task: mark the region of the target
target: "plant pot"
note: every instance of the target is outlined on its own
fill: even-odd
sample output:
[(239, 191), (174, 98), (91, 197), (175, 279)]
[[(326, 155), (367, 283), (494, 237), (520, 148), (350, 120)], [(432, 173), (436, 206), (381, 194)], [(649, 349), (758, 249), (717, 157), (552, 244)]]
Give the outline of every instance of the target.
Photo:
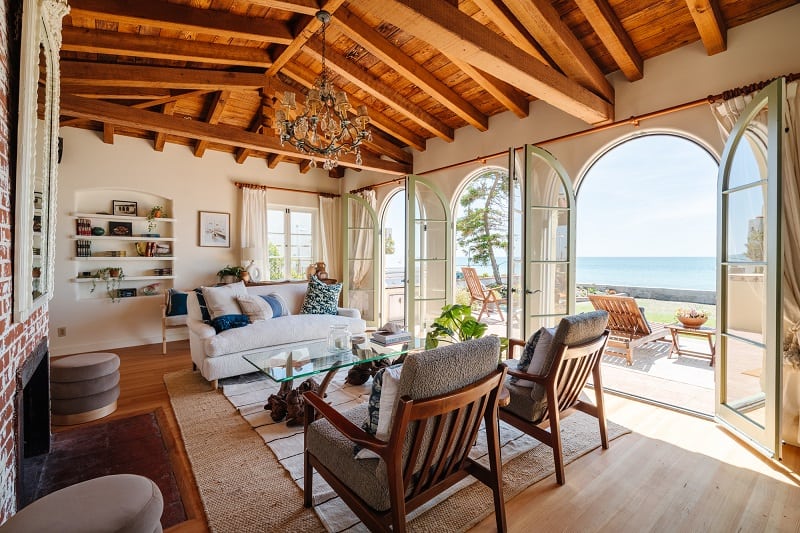
[(701, 326), (709, 319), (705, 318), (695, 317), (696, 318), (688, 317), (678, 317), (678, 320), (686, 327), (692, 328), (696, 328)]
[(246, 283), (250, 281), (250, 276), (249, 272), (245, 271), (241, 273), (240, 272), (239, 279), (242, 281)]
[(120, 276), (121, 270), (122, 269), (114, 268), (110, 268), (108, 271), (109, 277), (111, 277), (116, 278)]

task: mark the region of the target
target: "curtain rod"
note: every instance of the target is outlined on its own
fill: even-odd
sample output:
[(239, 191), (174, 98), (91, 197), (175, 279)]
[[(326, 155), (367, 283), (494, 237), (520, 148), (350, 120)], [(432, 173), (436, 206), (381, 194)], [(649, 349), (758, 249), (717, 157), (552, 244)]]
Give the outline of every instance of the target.
[[(716, 95), (710, 95), (704, 98), (650, 112), (611, 123), (593, 127), (584, 130), (532, 143), (536, 145), (548, 144), (572, 139), (599, 132), (625, 125), (639, 126), (639, 122), (672, 113), (712, 103), (719, 100), (725, 100), (735, 97), (759, 91), (780, 76), (766, 80), (728, 90)], [(478, 162), (484, 163), (488, 160), (508, 154), (508, 149), (504, 151), (482, 156), (432, 169), (416, 174), (421, 176), (440, 171), (458, 167)], [(800, 73), (792, 73), (785, 76), (787, 83), (800, 79)], [(376, 187), (389, 183), (385, 182), (373, 186)], [(367, 189), (371, 187), (365, 187), (359, 190)]]
[(341, 196), (338, 194), (304, 190), (290, 188), (276, 187), (272, 186), (246, 183), (236, 181), (234, 184), (237, 188), (241, 189), (245, 188), (263, 190), (277, 190), (289, 192), (312, 194), (328, 198), (337, 198)]
[(356, 189), (350, 191), (350, 194), (355, 194), (367, 190), (395, 183), (405, 182), (406, 178), (404, 175), (403, 177), (396, 178), (375, 184), (370, 185), (366, 186)]

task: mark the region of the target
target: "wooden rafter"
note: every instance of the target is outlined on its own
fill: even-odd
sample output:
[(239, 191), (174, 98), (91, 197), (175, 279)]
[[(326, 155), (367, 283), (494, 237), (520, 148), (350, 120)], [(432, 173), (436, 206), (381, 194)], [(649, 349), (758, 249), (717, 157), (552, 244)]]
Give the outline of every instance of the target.
[(471, 104), (438, 79), (421, 65), (405, 54), (380, 34), (346, 9), (340, 9), (334, 19), (337, 29), (362, 46), (396, 72), (422, 89), (469, 124), (481, 131), (486, 131), (488, 127), (488, 118)]
[(314, 166), (312, 160), (304, 160), (299, 163), (299, 171), (301, 174), (305, 174), (309, 172), (310, 169)]
[(131, 100), (149, 100), (171, 96), (169, 89), (159, 88), (142, 88), (90, 86), (81, 85), (61, 84), (61, 92), (64, 94), (71, 94), (88, 98), (110, 99)]
[(114, 144), (114, 125), (107, 123), (103, 123), (103, 142), (107, 144)]
[(528, 116), (529, 112), (529, 101), (513, 87), (501, 80), (491, 75), (480, 70), (465, 62), (458, 59), (449, 58), (456, 66), (477, 83), (504, 106), (516, 115), (521, 118)]
[[(200, 90), (196, 91), (184, 91), (179, 94), (172, 95), (145, 102), (138, 103), (131, 106), (132, 108), (141, 109), (145, 109), (171, 103), (173, 104), (178, 101), (184, 98), (190, 98), (204, 95), (213, 91), (207, 90)], [(68, 119), (70, 120), (61, 121), (59, 126), (64, 127), (76, 126), (85, 123), (85, 119)], [(69, 93), (80, 97), (81, 95), (73, 93)]]
[(280, 154), (269, 154), (266, 160), (268, 168), (272, 169), (276, 168), (278, 164), (285, 159), (285, 156)]
[(718, 0), (686, 0), (687, 5), (705, 48), (709, 56), (726, 50), (727, 26), (721, 12)]
[(529, 35), (525, 29), (510, 13), (501, 0), (472, 0), (476, 5), (503, 33), (507, 39), (519, 48), (548, 66), (555, 66), (542, 52), (535, 43), (532, 42)]
[[(336, 54), (327, 54), (326, 63), (332, 71), (358, 86), (362, 90), (385, 104), (431, 133), (450, 143), (454, 140), (454, 131), (440, 120), (406, 98), (398, 94), (396, 90), (382, 82), (379, 78), (362, 69), (352, 62)], [(303, 51), (316, 58), (321, 59), (322, 49), (321, 44), (309, 41)]]
[(609, 101), (613, 101), (614, 95), (613, 88), (600, 69), (567, 25), (562, 21), (558, 12), (549, 0), (503, 0), (504, 3), (567, 76)]
[(589, 123), (605, 122), (613, 119), (613, 105), (577, 83), (540, 62), (516, 47), (498, 40), (495, 33), (446, 3), (426, 0), (362, 0), (358, 5), (375, 15), (403, 29), (436, 47), (449, 57), (454, 57), (474, 66)]
[[(163, 151), (165, 145), (166, 139), (166, 132), (157, 131), (155, 135), (154, 142), (154, 149), (159, 152)], [(174, 101), (163, 104), (162, 113), (167, 116), (172, 116), (176, 105), (176, 101)]]
[(642, 78), (644, 69), (643, 60), (633, 43), (629, 35), (623, 27), (618, 17), (609, 4), (607, 0), (574, 0), (623, 73), (629, 81), (635, 81)]
[[(229, 100), (230, 95), (230, 91), (218, 91), (214, 96), (210, 105), (208, 113), (206, 117), (206, 122), (213, 125), (219, 123), (221, 117), (225, 107)], [(208, 140), (198, 140), (195, 146), (194, 153), (195, 157), (202, 157), (209, 144)]]
[(62, 82), (75, 85), (98, 85), (122, 87), (131, 87), (216, 90), (255, 90), (262, 86), (265, 78), (261, 74), (195, 69), (116, 64), (106, 64), (72, 61), (61, 61)]
[[(243, 164), (252, 152), (249, 148), (237, 147), (234, 151), (234, 159), (239, 164)], [(247, 131), (253, 133), (259, 133), (262, 128), (262, 119), (259, 113), (256, 113), (249, 126)]]
[[(145, 110), (133, 109), (119, 104), (82, 98), (66, 94), (61, 101), (61, 106), (64, 112), (72, 116), (107, 122), (120, 126), (159, 132), (194, 139), (200, 139), (229, 146), (248, 148), (252, 150), (275, 152), (294, 157), (307, 158), (312, 157), (322, 163), (322, 158), (299, 153), (289, 146), (281, 146), (277, 138), (246, 132), (238, 128), (221, 124), (211, 125), (201, 122), (184, 120)], [(383, 160), (364, 154), (362, 165), (358, 166), (352, 153), (340, 158), (339, 165), (393, 174), (408, 174), (411, 170), (410, 165)]]
[(63, 39), (62, 50), (87, 53), (97, 53), (126, 56), (183, 61), (268, 68), (272, 63), (269, 53), (265, 50), (258, 48), (211, 43), (193, 40), (169, 38), (98, 30), (85, 28), (65, 27), (63, 31)]
[(137, 25), (152, 26), (170, 30), (196, 32), (231, 39), (240, 39), (285, 44), (290, 44), (294, 38), (287, 24), (277, 21), (237, 15), (222, 11), (207, 9), (198, 9), (185, 5), (176, 4), (155, 0), (70, 0), (71, 17), (89, 17), (103, 20)]
[(313, 15), (320, 9), (317, 4), (316, 0), (249, 0), (253, 4), (278, 9), (285, 11), (300, 13), (308, 15)]

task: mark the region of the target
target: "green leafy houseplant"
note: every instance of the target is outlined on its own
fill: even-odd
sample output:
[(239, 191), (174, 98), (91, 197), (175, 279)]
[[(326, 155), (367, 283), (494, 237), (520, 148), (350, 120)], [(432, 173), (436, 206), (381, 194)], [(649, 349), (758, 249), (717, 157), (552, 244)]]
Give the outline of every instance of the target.
[(162, 218), (167, 216), (162, 205), (156, 205), (151, 208), (146, 217), (147, 221), (148, 232), (155, 230), (157, 224), (155, 219)]
[(241, 266), (233, 266), (227, 265), (216, 273), (221, 282), (226, 277), (234, 277), (240, 280), (242, 275), (247, 270)]
[(122, 268), (118, 267), (104, 267), (96, 271), (94, 276), (92, 279), (92, 287), (90, 291), (92, 294), (95, 290), (97, 280), (103, 280), (106, 284), (107, 295), (111, 298), (112, 302), (116, 302), (120, 299), (117, 296), (120, 283), (124, 278), (124, 273)]
[(472, 316), (471, 307), (467, 305), (454, 304), (454, 305), (443, 306), (441, 316), (434, 320), (431, 330), (426, 334), (426, 349), (436, 348), (440, 342), (455, 343), (482, 337), (488, 328), (487, 324), (479, 322)]

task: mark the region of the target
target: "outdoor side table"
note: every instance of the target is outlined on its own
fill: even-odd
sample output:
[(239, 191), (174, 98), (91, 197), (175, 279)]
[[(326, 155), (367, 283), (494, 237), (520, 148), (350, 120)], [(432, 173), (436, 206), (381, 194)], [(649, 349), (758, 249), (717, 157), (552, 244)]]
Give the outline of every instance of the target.
[[(704, 326), (696, 327), (687, 327), (679, 323), (674, 323), (667, 326), (670, 331), (672, 339), (672, 344), (670, 358), (674, 352), (677, 356), (685, 355), (709, 358), (710, 360), (709, 366), (714, 366), (715, 362), (715, 343), (716, 329)], [(679, 339), (682, 336), (706, 338), (709, 346), (709, 352), (703, 352), (681, 347)]]

